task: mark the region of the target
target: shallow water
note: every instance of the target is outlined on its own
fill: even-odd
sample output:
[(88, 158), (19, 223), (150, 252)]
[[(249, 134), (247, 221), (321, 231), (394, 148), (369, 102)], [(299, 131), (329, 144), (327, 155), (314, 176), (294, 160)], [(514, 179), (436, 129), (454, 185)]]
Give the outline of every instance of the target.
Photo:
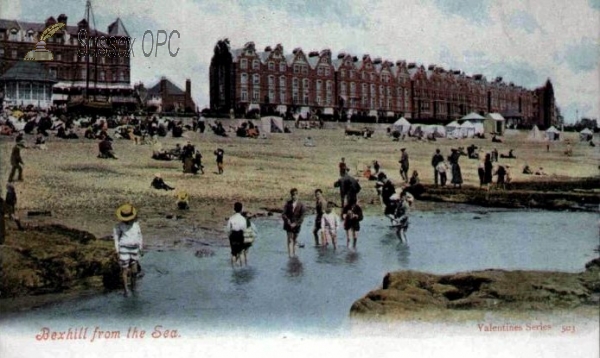
[(193, 251), (148, 252), (141, 261), (145, 275), (133, 297), (125, 298), (117, 291), (90, 298), (83, 298), (5, 317), (0, 322), (13, 328), (29, 331), (51, 325), (56, 329), (97, 325), (125, 329), (131, 325), (150, 327), (160, 324), (166, 327), (194, 327), (195, 334), (217, 330), (242, 331), (249, 327), (259, 331), (339, 334), (347, 327), (349, 309), (354, 301), (381, 284), (384, 274), (390, 271), (407, 269), (438, 273), (444, 273), (491, 268), (539, 270), (582, 271), (585, 263), (594, 257), (594, 249), (598, 244), (597, 214), (588, 213), (507, 211), (483, 213), (464, 212), (460, 213), (416, 213), (412, 216), (408, 233), (409, 245), (402, 245), (384, 217), (366, 217), (361, 226), (357, 251), (345, 248), (345, 235), (341, 231), (338, 250), (313, 247), (312, 228), (314, 216), (305, 221), (300, 237), (306, 247), (297, 249), (298, 259), (288, 259), (284, 233), (278, 220), (255, 220), (260, 236), (250, 250), (248, 267), (231, 269), (228, 248), (214, 248), (215, 256), (197, 258)]

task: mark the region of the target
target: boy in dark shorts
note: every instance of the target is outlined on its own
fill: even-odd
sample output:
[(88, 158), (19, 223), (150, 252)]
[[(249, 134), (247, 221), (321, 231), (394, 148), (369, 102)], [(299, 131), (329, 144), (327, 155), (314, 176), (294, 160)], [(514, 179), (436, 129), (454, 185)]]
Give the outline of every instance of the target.
[(351, 246), (350, 245), (350, 237), (352, 236), (353, 243), (352, 248), (356, 249), (357, 238), (357, 234), (360, 230), (360, 223), (363, 219), (363, 214), (362, 209), (356, 201), (356, 203), (347, 205), (343, 210), (342, 215), (344, 222), (344, 230), (346, 231), (347, 243), (347, 247)]

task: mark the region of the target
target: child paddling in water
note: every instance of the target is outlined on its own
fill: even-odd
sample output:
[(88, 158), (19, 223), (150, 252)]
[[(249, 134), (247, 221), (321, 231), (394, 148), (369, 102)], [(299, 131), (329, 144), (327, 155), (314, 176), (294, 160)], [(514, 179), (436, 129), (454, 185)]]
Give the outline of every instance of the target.
[(337, 231), (340, 224), (340, 220), (337, 214), (333, 211), (333, 207), (329, 202), (326, 207), (325, 213), (321, 219), (322, 241), (322, 246), (327, 246), (330, 238), (333, 245), (335, 251), (337, 247)]

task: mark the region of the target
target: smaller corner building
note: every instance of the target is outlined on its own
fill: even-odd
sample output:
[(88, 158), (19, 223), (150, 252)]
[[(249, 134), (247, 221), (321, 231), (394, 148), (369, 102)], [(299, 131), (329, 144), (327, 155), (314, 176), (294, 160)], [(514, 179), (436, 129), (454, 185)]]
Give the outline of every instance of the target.
[(461, 118), (472, 111), (482, 114), (500, 112), (511, 124), (536, 125), (546, 128), (556, 124), (557, 112), (552, 84), (549, 78), (541, 87), (532, 90), (510, 83), (505, 83), (501, 76), (491, 80), (480, 74), (468, 75), (459, 70), (442, 68), (433, 64), (426, 66), (403, 60), (391, 61), (365, 54), (361, 57), (342, 52), (334, 57), (330, 49), (305, 53), (300, 47), (296, 48), (290, 53), (285, 53), (282, 45), (268, 46), (262, 51), (258, 51), (254, 42), (248, 42), (242, 48), (232, 49), (228, 39), (221, 39), (216, 44), (210, 66), (210, 108), (214, 111), (227, 113), (233, 110), (239, 115), (255, 110), (267, 113), (289, 113), (335, 115), (343, 118), (355, 115), (366, 120), (385, 121), (401, 116), (423, 123), (447, 123)]
[(186, 79), (184, 91), (167, 78), (163, 76), (156, 84), (147, 89), (142, 83), (135, 85), (135, 89), (145, 107), (152, 112), (163, 113), (196, 113), (197, 109), (196, 105), (191, 96), (191, 79)]

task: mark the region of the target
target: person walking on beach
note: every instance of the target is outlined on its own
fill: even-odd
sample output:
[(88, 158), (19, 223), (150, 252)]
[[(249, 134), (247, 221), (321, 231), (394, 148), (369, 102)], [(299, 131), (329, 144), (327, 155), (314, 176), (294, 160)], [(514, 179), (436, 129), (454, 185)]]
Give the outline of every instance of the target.
[[(141, 230), (137, 220), (137, 210), (132, 204), (124, 204), (117, 209), (116, 214), (119, 223), (113, 228), (113, 237), (116, 251), (122, 271), (122, 275), (125, 297), (130, 295), (128, 280), (131, 273), (134, 277), (138, 273), (140, 256), (142, 255), (143, 243), (143, 239)], [(132, 276), (131, 285), (134, 290), (135, 281)]]
[(352, 236), (352, 248), (356, 250), (357, 237), (360, 230), (360, 223), (363, 219), (363, 215), (362, 208), (358, 204), (358, 202), (354, 202), (356, 203), (349, 204), (344, 208), (342, 213), (342, 217), (344, 221), (344, 229), (346, 232), (347, 243), (347, 247), (350, 247), (350, 239)]
[(214, 153), (216, 157), (216, 161), (218, 169), (218, 174), (223, 174), (223, 164), (224, 150), (220, 148), (218, 148)]
[[(25, 230), (22, 226), (19, 218), (16, 214), (17, 196), (16, 191), (13, 184), (9, 182), (6, 186), (6, 190), (7, 190), (5, 199), (4, 204), (4, 213), (9, 214), (9, 219), (13, 220), (16, 224), (19, 230)], [(4, 220), (4, 216), (2, 216), (2, 220)]]
[(287, 234), (287, 243), (288, 255), (290, 258), (295, 256), (295, 249), (298, 236), (300, 232), (305, 213), (305, 208), (303, 203), (298, 200), (298, 191), (295, 187), (290, 190), (291, 199), (285, 203), (283, 210), (282, 217), (284, 224), (283, 228)]
[(319, 246), (319, 231), (322, 230), (322, 218), (324, 210), (324, 206), (326, 205), (325, 199), (323, 198), (322, 189), (315, 189), (315, 204), (316, 216), (313, 230), (313, 234), (315, 243), (315, 246)]
[(344, 159), (342, 156), (341, 161), (338, 166), (339, 170), (339, 176), (341, 177), (345, 175), (348, 170), (347, 164), (345, 162), (345, 157)]
[(232, 269), (238, 261), (239, 263), (240, 255), (245, 248), (244, 243), (244, 232), (247, 227), (247, 220), (242, 214), (243, 205), (239, 202), (234, 202), (234, 213), (229, 219), (227, 225), (227, 231), (228, 233), (231, 251), (231, 261)]
[(341, 206), (339, 206), (343, 207), (348, 204), (357, 202), (357, 196), (361, 189), (361, 187), (357, 180), (351, 176), (347, 172), (337, 180), (334, 184), (334, 188), (340, 187)]
[(22, 148), (18, 145), (14, 145), (12, 151), (10, 160), (11, 162), (11, 170), (8, 181), (12, 182), (17, 171), (18, 175), (17, 181), (23, 181), (23, 169), (24, 163), (22, 159), (20, 149)]
[(401, 148), (401, 153), (402, 151), (401, 157), (399, 161), (400, 165), (400, 174), (402, 179), (406, 182), (408, 182), (409, 178), (408, 179), (409, 163), (409, 158), (405, 148)]
[(439, 163), (444, 161), (444, 159), (440, 152), (440, 149), (436, 149), (436, 151), (432, 158), (431, 163), (434, 169), (434, 183), (436, 187), (438, 186), (438, 182), (439, 172), (437, 169)]
[(484, 166), (484, 185), (490, 185), (492, 182), (493, 170), (492, 157), (490, 153), (486, 153), (485, 157)]
[(447, 180), (447, 172), (448, 168), (444, 160), (441, 160), (436, 167), (436, 170), (438, 174), (439, 172), (440, 182), (440, 186), (445, 187)]
[(480, 188), (483, 187), (485, 180), (485, 166), (484, 161), (480, 160), (478, 166), (478, 175), (480, 186)]
[(451, 166), (452, 177), (451, 182), (455, 187), (461, 188), (463, 180), (460, 166), (458, 162), (461, 154), (456, 148), (451, 148), (452, 153), (449, 157), (448, 160)]
[(328, 203), (325, 210), (325, 214), (321, 217), (322, 237), (322, 242), (323, 246), (328, 246), (330, 239), (333, 245), (335, 251), (337, 247), (337, 232), (340, 225), (340, 221), (338, 216), (333, 210), (333, 204)]

